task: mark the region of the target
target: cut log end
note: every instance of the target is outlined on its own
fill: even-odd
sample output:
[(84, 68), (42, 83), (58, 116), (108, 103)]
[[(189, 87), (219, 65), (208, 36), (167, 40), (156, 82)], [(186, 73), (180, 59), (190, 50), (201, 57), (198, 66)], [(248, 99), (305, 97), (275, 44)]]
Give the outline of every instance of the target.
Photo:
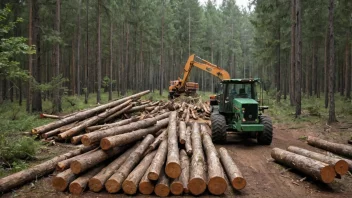
[(210, 192), (214, 195), (219, 195), (223, 194), (226, 190), (227, 188), (227, 184), (226, 180), (222, 177), (214, 177), (210, 179), (208, 183), (208, 188)]
[(105, 185), (106, 190), (110, 193), (116, 193), (121, 189), (121, 185), (118, 181), (114, 180), (109, 180), (111, 179), (107, 180), (106, 184)]
[(75, 174), (79, 174), (81, 171), (81, 165), (78, 161), (74, 161), (72, 162), (71, 163), (70, 168), (73, 173)]
[(107, 138), (103, 138), (100, 142), (100, 146), (103, 150), (107, 150), (111, 148), (112, 147), (111, 143)]
[(125, 180), (122, 185), (122, 188), (124, 192), (125, 193), (129, 195), (133, 195), (137, 193), (137, 186), (131, 181)]
[(341, 175), (345, 175), (348, 171), (348, 169), (349, 167), (347, 162), (343, 160), (338, 160), (340, 161), (337, 161), (334, 167), (335, 170), (337, 174)]
[(163, 184), (158, 184), (155, 186), (155, 190), (154, 191), (157, 196), (164, 197), (168, 196), (170, 192), (170, 190), (168, 186)]
[(35, 129), (33, 129), (31, 130), (32, 134), (37, 134), (39, 132)]
[(103, 185), (100, 180), (95, 178), (91, 178), (89, 181), (89, 189), (94, 192), (98, 192), (102, 190), (103, 189)]
[(175, 195), (181, 195), (183, 192), (184, 191), (183, 186), (181, 182), (173, 182), (172, 184), (171, 182), (170, 189), (171, 193)]
[(168, 177), (175, 179), (180, 176), (181, 172), (181, 169), (180, 164), (173, 162), (171, 162), (167, 164), (165, 168), (165, 172)]
[(84, 187), (83, 189), (82, 186), (78, 183), (72, 182), (69, 187), (69, 191), (73, 194), (75, 195), (79, 195), (84, 191)]
[(205, 181), (201, 178), (193, 178), (195, 179), (191, 179), (188, 184), (188, 188), (190, 192), (194, 195), (199, 195), (203, 193), (206, 189), (206, 185)]
[(232, 180), (232, 184), (233, 188), (235, 188), (237, 190), (241, 190), (241, 189), (245, 188), (246, 184), (246, 180), (242, 177), (237, 177)]
[(83, 134), (81, 141), (83, 145), (87, 146), (91, 145), (91, 142), (88, 136), (84, 135)]
[(334, 167), (329, 165), (330, 166), (323, 167), (320, 171), (321, 178), (324, 183), (329, 183), (333, 182), (336, 175)]
[(55, 190), (60, 191), (65, 191), (68, 185), (68, 184), (65, 179), (64, 179), (60, 177), (54, 177), (52, 181), (52, 186), (53, 186)]
[(155, 181), (158, 180), (159, 176), (157, 173), (153, 172), (149, 172), (148, 175), (148, 179)]
[(141, 182), (139, 185), (139, 192), (145, 195), (149, 195), (153, 193), (154, 189), (154, 187), (152, 183), (148, 182)]

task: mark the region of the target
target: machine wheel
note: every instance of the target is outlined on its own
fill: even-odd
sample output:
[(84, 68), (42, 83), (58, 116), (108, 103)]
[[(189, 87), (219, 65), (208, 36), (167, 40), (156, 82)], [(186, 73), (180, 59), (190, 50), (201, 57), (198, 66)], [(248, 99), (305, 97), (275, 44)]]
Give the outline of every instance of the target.
[(212, 141), (218, 143), (225, 143), (227, 134), (226, 133), (226, 127), (227, 129), (225, 117), (217, 112), (215, 112), (211, 114), (211, 118), (212, 136)]
[(170, 100), (174, 99), (174, 92), (169, 92), (168, 100), (169, 99)]
[(263, 132), (259, 133), (257, 136), (257, 141), (259, 144), (266, 145), (270, 145), (272, 141), (273, 135), (273, 131), (272, 122), (270, 118), (270, 117), (265, 116), (261, 116), (260, 118), (260, 122), (264, 125), (264, 129)]

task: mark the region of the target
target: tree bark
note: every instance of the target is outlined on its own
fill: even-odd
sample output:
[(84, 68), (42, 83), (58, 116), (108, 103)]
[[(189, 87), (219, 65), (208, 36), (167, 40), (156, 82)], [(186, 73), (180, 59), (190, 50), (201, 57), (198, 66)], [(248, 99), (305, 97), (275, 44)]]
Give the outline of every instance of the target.
[(293, 153), (288, 151), (283, 150), (278, 148), (274, 148), (271, 153), (272, 158), (273, 158), (278, 162), (300, 171), (312, 177), (317, 180), (321, 181), (325, 183), (332, 183), (336, 175), (334, 168), (330, 165), (299, 155)]
[(156, 181), (159, 178), (161, 170), (165, 162), (167, 155), (168, 142), (166, 138), (165, 138), (161, 143), (153, 160), (148, 171), (148, 179)]
[(56, 175), (52, 180), (52, 186), (53, 186), (55, 190), (60, 191), (65, 191), (68, 186), (71, 182), (77, 178), (77, 176), (71, 171), (73, 170), (68, 169)]
[(189, 126), (187, 126), (186, 131), (186, 135), (185, 148), (188, 156), (192, 156), (193, 152), (192, 148), (191, 135), (191, 127)]
[(99, 125), (91, 126), (86, 128), (86, 132), (90, 132), (101, 129), (105, 129), (113, 127), (121, 126), (129, 124), (133, 122), (135, 122), (139, 120), (139, 118), (137, 117), (132, 117), (128, 119), (121, 120), (117, 122), (109, 124)]
[(91, 146), (89, 147), (93, 147), (95, 148), (94, 149), (89, 151), (76, 156), (68, 159), (66, 159), (57, 163), (56, 167), (56, 171), (60, 171), (61, 172), (69, 168), (70, 168), (70, 166), (71, 162), (72, 162), (78, 159), (86, 156), (87, 155), (91, 154), (91, 153), (96, 151), (99, 149), (94, 147), (97, 147), (95, 146)]
[(165, 167), (165, 174), (169, 177), (174, 179), (178, 177), (181, 173), (181, 169), (180, 165), (179, 154), (178, 144), (177, 137), (177, 113), (178, 112), (174, 111), (170, 114), (169, 118), (168, 133), (168, 148), (167, 159)]
[(328, 123), (338, 122), (337, 121), (335, 113), (335, 102), (334, 93), (335, 73), (335, 62), (334, 35), (334, 26), (333, 28), (334, 21), (333, 23), (334, 15), (334, 0), (330, 0), (329, 3), (329, 112)]
[(101, 100), (101, 79), (102, 81), (101, 72), (102, 68), (101, 59), (101, 15), (101, 0), (98, 0), (97, 20), (97, 104), (100, 104)]
[(182, 121), (180, 121), (179, 124), (179, 140), (180, 144), (185, 144), (186, 142), (186, 123)]
[(76, 121), (85, 119), (92, 116), (97, 113), (102, 111), (108, 108), (110, 108), (120, 104), (130, 99), (133, 99), (138, 98), (150, 92), (151, 91), (147, 90), (121, 99), (102, 105), (98, 106), (94, 108), (83, 111), (55, 122), (51, 123), (32, 129), (32, 133), (37, 134), (41, 134), (48, 131), (71, 123)]
[(89, 154), (85, 155), (85, 158), (81, 158), (71, 162), (70, 167), (73, 173), (77, 174), (81, 173), (108, 159), (116, 156), (119, 154), (124, 152), (130, 145), (126, 145), (126, 146), (119, 147), (115, 147), (114, 149), (108, 151), (98, 150)]
[(106, 181), (115, 173), (126, 160), (130, 155), (138, 146), (140, 144), (136, 144), (131, 148), (118, 157), (102, 170), (97, 174), (89, 180), (89, 186), (90, 190), (94, 192), (98, 192), (102, 190)]
[(90, 133), (83, 136), (81, 141), (85, 146), (90, 145), (100, 141), (102, 138), (121, 134), (140, 129), (146, 128), (152, 126), (157, 123), (158, 120), (154, 118), (144, 119), (146, 120), (137, 121), (137, 122), (126, 125), (115, 127), (110, 128), (108, 129), (96, 131)]
[(293, 146), (290, 146), (286, 149), (289, 151), (303, 156), (317, 160), (333, 166), (335, 170), (335, 172), (341, 176), (346, 174), (348, 171), (348, 165), (346, 161), (332, 157), (314, 152), (308, 150)]
[[(28, 45), (31, 46), (32, 46), (32, 37), (33, 19), (33, 0), (29, 0), (29, 5), (28, 3), (29, 11), (29, 15), (28, 34)], [(31, 113), (32, 109), (31, 107), (32, 101), (32, 80), (30, 79), (29, 78), (28, 83), (27, 97), (26, 106), (26, 111), (30, 113)], [(28, 75), (32, 76), (32, 54), (28, 54)], [(2, 96), (2, 90), (0, 90), (0, 104), (1, 104), (3, 99)], [(2, 85), (0, 83), (0, 89), (2, 89)]]
[(147, 154), (156, 149), (161, 143), (163, 141), (166, 139), (167, 139), (167, 134), (168, 132), (166, 128), (165, 130), (163, 130), (161, 134), (157, 137), (155, 138), (154, 142), (150, 145), (149, 146), (146, 152), (145, 153)]
[(106, 111), (88, 119), (89, 120), (86, 120), (77, 126), (74, 127), (58, 135), (59, 138), (62, 139), (66, 139), (78, 134), (87, 127), (95, 124), (107, 117), (122, 109), (126, 106), (129, 105), (132, 100), (129, 100), (125, 102)]
[(328, 108), (329, 100), (329, 60), (328, 56), (329, 52), (329, 27), (328, 27), (326, 32), (325, 43), (325, 51), (324, 62), (324, 86), (325, 104), (325, 108)]
[(302, 114), (301, 113), (301, 75), (302, 71), (301, 60), (302, 60), (301, 53), (302, 48), (301, 31), (301, 8), (300, 1), (302, 0), (296, 0), (295, 11), (296, 21), (295, 19), (296, 23), (295, 36), (296, 34), (295, 41), (295, 99), (296, 111), (295, 116), (297, 117)]
[(191, 161), (190, 172), (190, 176), (188, 186), (189, 191), (194, 195), (199, 195), (203, 193), (206, 189), (206, 175), (205, 168), (206, 168), (204, 155), (202, 147), (201, 135), (200, 134), (199, 124), (195, 121), (193, 124), (193, 130), (191, 136), (192, 141), (193, 153)]
[[(54, 47), (55, 52), (55, 62), (54, 69), (56, 78), (58, 78), (60, 75), (60, 45), (57, 41)], [(54, 108), (53, 110), (55, 113), (63, 111), (62, 110), (61, 104), (61, 100), (60, 91), (61, 87), (59, 84), (58, 86), (54, 91)], [(61, 4), (61, 0), (56, 0), (56, 6), (55, 25), (55, 30), (59, 33), (61, 32), (60, 28)]]
[(77, 24), (78, 28), (77, 35), (77, 56), (76, 54), (77, 61), (76, 66), (77, 64), (76, 79), (77, 95), (80, 96), (81, 94), (81, 69), (80, 54), (81, 36), (81, 0), (78, 0), (78, 11)]
[(147, 171), (144, 174), (139, 184), (138, 188), (140, 193), (144, 195), (148, 195), (152, 194), (154, 190), (154, 186), (153, 182), (152, 182), (148, 179), (148, 175), (150, 168), (150, 166)]
[(185, 150), (181, 149), (180, 153), (180, 157), (181, 169), (182, 169), (181, 174), (179, 178), (179, 179), (181, 182), (183, 187), (183, 191), (184, 193), (188, 193), (189, 192), (188, 185), (189, 178), (190, 174), (189, 170), (190, 168), (190, 163), (189, 158), (186, 153)]
[(102, 139), (101, 140), (100, 145), (103, 150), (108, 150), (113, 148), (113, 147), (126, 145), (126, 144), (137, 141), (138, 140), (149, 134), (153, 134), (163, 128), (167, 127), (169, 120), (170, 119), (166, 118), (165, 119), (158, 121), (156, 125), (143, 129), (141, 129), (127, 133), (122, 134), (114, 136), (106, 137)]
[(310, 136), (309, 135), (307, 140), (308, 144), (325, 150), (341, 155), (351, 158), (352, 158), (352, 147), (348, 145), (341, 144), (330, 142), (325, 140)]
[(351, 45), (348, 41), (350, 41), (350, 29), (347, 36), (347, 41), (345, 52), (345, 68), (346, 66), (345, 73), (345, 83), (346, 95), (346, 99), (350, 100), (351, 98), (351, 68), (350, 55), (350, 51)]
[(113, 114), (104, 119), (104, 123), (110, 122), (111, 120), (123, 114), (123, 113), (127, 113), (132, 107), (132, 104), (130, 104), (124, 107), (124, 108)]
[(155, 186), (154, 191), (155, 194), (160, 197), (167, 197), (169, 195), (170, 191), (170, 185), (169, 187), (170, 182), (169, 179), (164, 171), (163, 167), (160, 173), (160, 176)]
[(43, 176), (53, 172), (58, 162), (65, 160), (89, 151), (97, 147), (95, 146), (90, 146), (88, 147), (82, 147), (80, 148), (58, 156), (53, 158), (52, 159), (37, 165), (33, 167), (16, 173), (0, 179), (0, 192), (6, 192), (28, 182)]
[(153, 136), (149, 134), (144, 139), (139, 145), (130, 155), (127, 159), (113, 175), (109, 178), (105, 184), (105, 186), (106, 190), (110, 193), (114, 193), (118, 192), (121, 188), (122, 183), (135, 166), (139, 163), (144, 153), (150, 144), (154, 141), (154, 137)]
[(220, 160), (219, 160), (217, 152), (215, 147), (212, 141), (211, 137), (207, 132), (205, 126), (201, 126), (203, 145), (205, 150), (207, 161), (208, 169), (208, 190), (214, 195), (220, 195), (224, 193), (226, 191), (227, 187), (227, 183), (225, 179)]
[(69, 188), (70, 193), (74, 194), (75, 195), (80, 195), (86, 188), (88, 184), (90, 178), (91, 178), (99, 172), (105, 166), (101, 165), (95, 168), (94, 168), (83, 175), (79, 177), (70, 183)]
[(113, 75), (112, 77), (113, 71), (113, 20), (114, 19), (110, 18), (110, 58), (109, 75), (110, 79), (109, 84), (109, 100), (112, 100), (112, 83)]
[(144, 157), (142, 161), (139, 164), (128, 176), (122, 184), (122, 186), (124, 193), (131, 195), (135, 194), (137, 193), (138, 185), (143, 176), (143, 173), (145, 173), (149, 167), (149, 166), (153, 159), (156, 153), (156, 151), (155, 151), (151, 153), (150, 153)]

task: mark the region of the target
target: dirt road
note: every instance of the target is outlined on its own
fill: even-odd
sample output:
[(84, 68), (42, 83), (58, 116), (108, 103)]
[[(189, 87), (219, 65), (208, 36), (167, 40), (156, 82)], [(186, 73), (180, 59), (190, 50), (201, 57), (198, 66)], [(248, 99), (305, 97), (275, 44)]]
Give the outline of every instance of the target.
[[(228, 190), (224, 196), (229, 197), (286, 197), (284, 198), (293, 197), (352, 197), (352, 175), (345, 176), (341, 179), (337, 179), (331, 184), (325, 184), (315, 181), (310, 178), (295, 171), (289, 170), (285, 167), (274, 162), (270, 156), (271, 149), (277, 147), (285, 149), (290, 145), (294, 145), (312, 150), (319, 151), (318, 149), (311, 147), (301, 140), (302, 137), (309, 135), (321, 135), (319, 131), (324, 130), (323, 127), (311, 127), (308, 125), (299, 129), (291, 129), (286, 125), (274, 124), (274, 138), (271, 146), (263, 146), (257, 145), (255, 140), (241, 140), (231, 135), (227, 138), (230, 142), (224, 145), (217, 145), (218, 148), (222, 146), (228, 149), (228, 150), (239, 166), (247, 181), (247, 187), (239, 192), (229, 187)], [(33, 184), (29, 184), (11, 193), (7, 193), (2, 197), (10, 197), (14, 196), (19, 197), (74, 197), (68, 193), (56, 192), (51, 186), (51, 181), (52, 175), (39, 180)], [(107, 192), (95, 193), (88, 191), (83, 194), (84, 197), (116, 197), (116, 195), (108, 194)], [(118, 193), (119, 197), (128, 197), (123, 194)], [(333, 135), (338, 136), (340, 134), (333, 133), (328, 133)], [(206, 194), (201, 197), (206, 197), (211, 196)], [(143, 197), (140, 194), (136, 197)], [(351, 134), (350, 130), (348, 133)]]

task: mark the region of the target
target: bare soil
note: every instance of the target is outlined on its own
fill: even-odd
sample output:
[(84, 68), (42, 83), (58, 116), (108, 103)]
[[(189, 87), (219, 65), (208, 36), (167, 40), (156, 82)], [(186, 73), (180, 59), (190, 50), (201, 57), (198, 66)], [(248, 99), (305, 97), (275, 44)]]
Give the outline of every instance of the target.
[[(330, 184), (324, 184), (302, 174), (294, 170), (289, 170), (285, 167), (274, 162), (270, 155), (271, 149), (277, 147), (284, 149), (291, 145), (297, 146), (318, 152), (325, 153), (327, 152), (307, 145), (304, 137), (311, 135), (317, 136), (332, 141), (346, 144), (348, 139), (352, 136), (352, 123), (342, 121), (334, 126), (328, 126), (324, 123), (315, 123), (283, 124), (278, 123), (274, 125), (274, 137), (272, 145), (268, 146), (257, 145), (256, 140), (241, 140), (237, 137), (230, 134), (228, 137), (228, 143), (223, 145), (217, 145), (217, 148), (225, 147), (238, 165), (247, 181), (247, 186), (241, 192), (233, 190), (229, 185), (227, 192), (222, 197), (299, 197), (317, 197), (321, 198), (328, 197), (352, 197), (352, 175), (348, 174)], [(3, 197), (76, 197), (66, 192), (56, 192), (51, 185), (52, 174), (48, 176), (37, 180), (9, 193), (3, 195)], [(106, 192), (94, 193), (87, 190), (81, 197), (116, 197), (116, 194), (110, 194)], [(52, 147), (50, 152), (63, 153), (71, 149), (71, 148), (61, 144)], [(120, 197), (128, 197), (121, 192), (117, 194)], [(206, 193), (202, 197), (210, 197), (210, 194)], [(137, 197), (145, 197), (142, 195), (137, 195)], [(49, 151), (43, 151), (43, 155)]]

